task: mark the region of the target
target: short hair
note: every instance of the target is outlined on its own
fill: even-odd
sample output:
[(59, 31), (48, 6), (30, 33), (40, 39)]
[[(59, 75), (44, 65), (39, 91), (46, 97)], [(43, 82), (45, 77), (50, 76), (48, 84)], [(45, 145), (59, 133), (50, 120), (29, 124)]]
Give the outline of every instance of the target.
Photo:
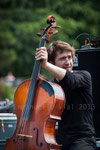
[(51, 61), (54, 63), (56, 55), (57, 55), (57, 52), (62, 53), (65, 51), (67, 51), (71, 52), (72, 56), (72, 58), (73, 58), (75, 54), (75, 50), (71, 45), (66, 42), (60, 41), (54, 41), (54, 42), (50, 44), (47, 50), (48, 52), (48, 59), (49, 63)]

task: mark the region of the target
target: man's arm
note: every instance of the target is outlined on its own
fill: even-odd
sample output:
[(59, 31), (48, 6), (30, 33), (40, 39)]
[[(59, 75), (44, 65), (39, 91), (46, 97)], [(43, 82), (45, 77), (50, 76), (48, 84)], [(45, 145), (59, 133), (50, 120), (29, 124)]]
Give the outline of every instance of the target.
[(56, 66), (48, 62), (47, 61), (46, 66), (44, 66), (45, 69), (50, 72), (53, 76), (59, 80), (62, 80), (64, 77), (66, 73), (66, 70), (62, 68)]
[(47, 61), (48, 57), (48, 55), (47, 51), (45, 47), (41, 47), (41, 48), (36, 49), (36, 58), (35, 56), (36, 60), (43, 60), (41, 62), (41, 66), (51, 73), (53, 76), (59, 80), (62, 80), (64, 77), (66, 73), (66, 70), (62, 68), (56, 66), (52, 64)]

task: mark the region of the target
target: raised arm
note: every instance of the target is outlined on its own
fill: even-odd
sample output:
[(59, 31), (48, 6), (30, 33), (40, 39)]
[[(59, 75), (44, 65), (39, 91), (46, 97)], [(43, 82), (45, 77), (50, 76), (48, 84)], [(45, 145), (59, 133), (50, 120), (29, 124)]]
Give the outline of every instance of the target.
[(40, 47), (42, 48), (37, 48), (36, 51), (36, 58), (35, 56), (36, 60), (43, 60), (41, 62), (41, 66), (51, 73), (53, 76), (59, 80), (62, 80), (64, 77), (66, 73), (66, 70), (57, 66), (56, 66), (53, 64), (49, 62), (48, 61), (48, 55), (47, 51), (45, 47)]

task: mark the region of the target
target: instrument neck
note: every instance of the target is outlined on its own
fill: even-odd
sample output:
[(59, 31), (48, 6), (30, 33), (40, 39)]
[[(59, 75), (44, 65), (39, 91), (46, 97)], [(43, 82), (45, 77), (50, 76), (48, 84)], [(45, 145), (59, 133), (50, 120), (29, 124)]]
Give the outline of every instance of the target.
[[(26, 99), (24, 107), (21, 118), (21, 120), (28, 120), (30, 115), (31, 108), (34, 98), (35, 92), (37, 81), (38, 75), (40, 68), (40, 62), (42, 61), (38, 60), (40, 61), (35, 61), (35, 63), (32, 74), (30, 83), (27, 96)], [(43, 36), (40, 43), (40, 46), (38, 47), (43, 47), (45, 42), (45, 38)]]

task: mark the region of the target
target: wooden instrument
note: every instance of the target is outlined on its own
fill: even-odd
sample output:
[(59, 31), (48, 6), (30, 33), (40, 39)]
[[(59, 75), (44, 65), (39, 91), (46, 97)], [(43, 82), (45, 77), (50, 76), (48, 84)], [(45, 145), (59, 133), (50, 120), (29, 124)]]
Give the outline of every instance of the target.
[[(40, 61), (36, 61), (33, 70), (31, 79), (26, 80), (21, 83), (18, 87), (15, 93), (14, 98), (14, 107), (15, 105), (14, 113), (16, 114), (17, 118), (17, 123), (15, 131), (13, 135), (10, 139), (7, 139), (6, 144), (4, 148), (4, 150), (55, 150), (60, 149), (61, 146), (56, 143), (55, 134), (55, 126), (57, 121), (61, 119), (61, 115), (63, 111), (64, 107), (64, 100), (65, 98), (64, 93), (62, 89), (58, 84), (54, 83), (52, 83), (41, 78), (37, 79), (39, 71), (40, 65)], [(45, 41), (47, 44), (50, 40), (51, 33), (55, 34), (58, 32), (54, 29), (56, 28), (60, 28), (56, 26), (56, 20), (53, 16), (49, 16), (47, 19), (47, 23), (49, 24), (47, 28), (43, 29), (43, 34), (38, 34), (38, 36), (42, 36), (40, 44), (40, 47), (44, 46)]]

